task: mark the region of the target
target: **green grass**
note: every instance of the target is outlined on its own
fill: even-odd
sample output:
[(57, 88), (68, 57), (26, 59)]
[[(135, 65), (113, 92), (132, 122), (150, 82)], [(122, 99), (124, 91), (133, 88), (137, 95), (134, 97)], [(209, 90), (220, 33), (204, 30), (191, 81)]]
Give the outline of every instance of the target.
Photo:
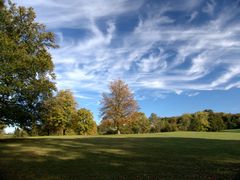
[(47, 137), (38, 137), (18, 139), (14, 139), (8, 138), (4, 139), (0, 139), (0, 179), (236, 179), (240, 178), (240, 133), (235, 131), (229, 132), (208, 133), (202, 132), (179, 132), (152, 134), (130, 135), (94, 136), (75, 136), (59, 137), (55, 136)]

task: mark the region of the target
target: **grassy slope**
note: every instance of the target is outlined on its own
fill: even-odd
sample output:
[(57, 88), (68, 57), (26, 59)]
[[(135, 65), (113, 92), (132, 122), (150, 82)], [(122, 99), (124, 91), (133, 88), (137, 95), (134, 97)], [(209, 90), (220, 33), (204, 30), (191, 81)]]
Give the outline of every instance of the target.
[(154, 179), (158, 178), (171, 179), (204, 179), (208, 178), (213, 179), (218, 178), (231, 179), (240, 177), (240, 131), (230, 131), (226, 132), (213, 133), (195, 132), (180, 132), (153, 134), (133, 135), (108, 136), (82, 137), (77, 136), (59, 137), (39, 137), (20, 139), (0, 139), (0, 179), (103, 179), (110, 179), (114, 178), (121, 179)]

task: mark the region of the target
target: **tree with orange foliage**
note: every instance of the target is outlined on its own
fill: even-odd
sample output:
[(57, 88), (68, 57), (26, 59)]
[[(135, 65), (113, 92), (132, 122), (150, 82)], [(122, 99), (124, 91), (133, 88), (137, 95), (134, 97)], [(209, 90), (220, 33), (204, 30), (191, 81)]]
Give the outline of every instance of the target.
[(120, 134), (120, 127), (125, 121), (129, 117), (138, 110), (138, 105), (134, 98), (133, 94), (128, 87), (129, 86), (123, 82), (125, 81), (120, 80), (116, 80), (112, 82), (111, 81), (109, 86), (110, 92), (111, 93), (103, 93), (103, 97), (101, 103), (102, 106), (100, 110), (101, 112), (101, 116), (103, 120), (105, 119), (113, 121), (115, 127), (118, 134)]

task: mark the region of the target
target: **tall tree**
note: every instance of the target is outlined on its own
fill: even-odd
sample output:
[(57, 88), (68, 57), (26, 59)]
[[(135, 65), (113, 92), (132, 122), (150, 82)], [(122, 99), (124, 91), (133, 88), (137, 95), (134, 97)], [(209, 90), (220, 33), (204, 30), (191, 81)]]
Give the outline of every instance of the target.
[(35, 21), (36, 15), (32, 8), (18, 7), (10, 1), (9, 2), (8, 6), (4, 6), (1, 0), (0, 7), (0, 48), (1, 46), (0, 60), (0, 120), (6, 124), (16, 124), (25, 129), (32, 129), (39, 119), (39, 110), (43, 101), (52, 95), (52, 93), (55, 89), (55, 85), (53, 82), (55, 76), (53, 71), (54, 67), (50, 54), (48, 51), (49, 48), (56, 48), (54, 34), (45, 30), (45, 26), (36, 22)]
[(44, 127), (48, 132), (48, 136), (51, 133), (56, 133), (57, 131), (59, 135), (60, 134), (65, 135), (66, 129), (71, 127), (70, 126), (73, 120), (76, 113), (76, 103), (72, 93), (70, 90), (62, 90), (58, 92), (58, 93), (55, 97), (49, 98), (46, 102), (45, 100), (43, 108), (44, 107), (42, 111), (42, 118), (44, 119), (43, 123)]
[(110, 92), (111, 93), (103, 93), (102, 98), (101, 104), (102, 106), (100, 110), (101, 112), (101, 117), (104, 119), (112, 120), (114, 123), (114, 127), (115, 125), (118, 134), (120, 134), (120, 127), (126, 119), (138, 110), (138, 106), (133, 94), (128, 87), (129, 86), (123, 82), (125, 81), (120, 80), (116, 80), (111, 82), (109, 86)]

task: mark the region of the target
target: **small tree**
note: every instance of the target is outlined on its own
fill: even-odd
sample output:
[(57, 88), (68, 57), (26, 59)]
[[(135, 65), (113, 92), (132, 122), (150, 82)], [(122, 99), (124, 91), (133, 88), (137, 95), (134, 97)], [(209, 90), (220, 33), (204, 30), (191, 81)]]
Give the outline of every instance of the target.
[(77, 112), (74, 119), (73, 120), (72, 127), (78, 135), (79, 134), (85, 134), (83, 135), (91, 134), (95, 134), (96, 132), (96, 124), (93, 118), (93, 114), (88, 110), (84, 108), (82, 108), (77, 111)]
[(112, 82), (111, 82), (109, 86), (110, 92), (109, 94), (105, 93), (103, 93), (103, 97), (101, 103), (102, 106), (100, 110), (101, 112), (101, 117), (104, 119), (112, 120), (116, 129), (118, 134), (120, 134), (120, 127), (126, 119), (139, 109), (136, 100), (135, 102), (133, 94), (129, 89), (127, 84), (126, 84), (121, 80), (116, 80)]
[(127, 124), (134, 134), (135, 133), (145, 133), (149, 132), (150, 128), (150, 123), (148, 119), (144, 113), (140, 112), (136, 112), (132, 114), (129, 118), (129, 120)]
[(60, 134), (65, 135), (65, 131), (70, 127), (70, 124), (76, 112), (76, 103), (72, 93), (70, 90), (60, 90), (56, 96), (45, 101), (42, 113), (43, 119), (44, 119), (43, 124), (44, 128), (48, 130), (48, 135), (52, 132), (60, 132)]

